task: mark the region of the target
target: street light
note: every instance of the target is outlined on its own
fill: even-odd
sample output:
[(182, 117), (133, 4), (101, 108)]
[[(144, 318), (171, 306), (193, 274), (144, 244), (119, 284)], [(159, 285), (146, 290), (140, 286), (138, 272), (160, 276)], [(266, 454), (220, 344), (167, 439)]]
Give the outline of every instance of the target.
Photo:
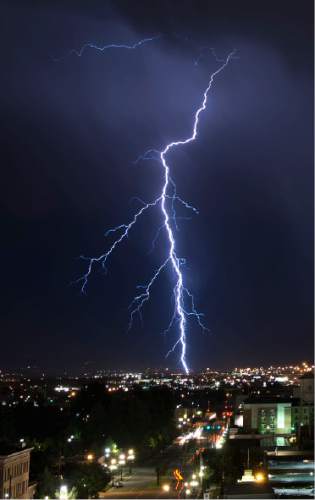
[(258, 472), (255, 476), (255, 480), (258, 482), (263, 482), (265, 479), (265, 477), (263, 473)]
[(132, 463), (134, 462), (135, 458), (135, 454), (134, 449), (129, 449), (128, 452), (127, 459), (129, 462), (129, 472), (131, 475), (132, 471)]
[(126, 463), (125, 458), (125, 454), (120, 454), (119, 457), (119, 461), (121, 477), (121, 482), (123, 478), (123, 467)]
[(60, 488), (59, 497), (60, 500), (68, 500), (68, 487), (66, 485), (62, 485)]

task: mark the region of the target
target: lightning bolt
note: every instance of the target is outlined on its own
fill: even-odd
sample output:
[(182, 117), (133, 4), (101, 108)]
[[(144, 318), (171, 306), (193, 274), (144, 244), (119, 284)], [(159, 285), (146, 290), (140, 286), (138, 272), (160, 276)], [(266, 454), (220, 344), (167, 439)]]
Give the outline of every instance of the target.
[(69, 51), (64, 55), (59, 58), (53, 58), (53, 62), (59, 62), (64, 59), (68, 58), (69, 56), (74, 55), (78, 57), (81, 57), (85, 51), (89, 48), (101, 52), (111, 49), (120, 49), (135, 50), (143, 45), (161, 38), (162, 35), (159, 34), (152, 37), (145, 38), (138, 41), (132, 44), (116, 44), (112, 43), (101, 46), (94, 43), (90, 42), (85, 43), (79, 50), (73, 49)]
[[(159, 162), (163, 173), (163, 184), (159, 195), (153, 202), (146, 202), (140, 199), (141, 207), (127, 224), (121, 224), (105, 232), (105, 237), (113, 233), (116, 237), (107, 251), (97, 257), (80, 257), (88, 262), (87, 271), (75, 282), (81, 282), (81, 292), (85, 293), (88, 281), (96, 265), (100, 265), (105, 269), (109, 258), (119, 245), (127, 238), (141, 216), (146, 212), (152, 209), (159, 209), (162, 217), (162, 223), (153, 242), (153, 246), (163, 229), (168, 243), (168, 251), (166, 259), (156, 270), (147, 284), (138, 286), (139, 294), (135, 296), (130, 306), (130, 314), (129, 329), (132, 327), (135, 315), (141, 315), (143, 306), (150, 298), (151, 289), (163, 271), (168, 268), (172, 270), (175, 282), (172, 293), (174, 304), (174, 308), (171, 320), (164, 333), (168, 332), (174, 325), (178, 325), (178, 338), (167, 354), (174, 352), (176, 348), (180, 346), (180, 360), (184, 370), (188, 375), (189, 369), (186, 357), (187, 351), (187, 321), (190, 316), (195, 319), (202, 330), (207, 330), (202, 321), (202, 314), (198, 312), (195, 306), (193, 295), (185, 285), (183, 271), (186, 261), (177, 255), (175, 232), (177, 228), (176, 204), (179, 204), (192, 211), (198, 213), (197, 209), (177, 195), (176, 186), (170, 174), (170, 166), (167, 161), (168, 154), (172, 149), (183, 146), (195, 141), (198, 135), (198, 131), (200, 116), (207, 108), (208, 96), (215, 78), (224, 70), (235, 54), (235, 49), (223, 60), (216, 59), (221, 63), (217, 70), (211, 74), (200, 105), (194, 115), (191, 135), (185, 139), (171, 142), (166, 145), (163, 150), (150, 149), (138, 158), (135, 163), (147, 160), (155, 160)], [(118, 45), (112, 44), (101, 47), (91, 43), (84, 44), (79, 51), (71, 50), (68, 55), (74, 54), (81, 57), (85, 49), (92, 48), (102, 51), (112, 48), (134, 49), (161, 36), (144, 39), (132, 45)]]
[(195, 59), (194, 64), (196, 66), (200, 65), (199, 64), (200, 59), (204, 57), (205, 50), (206, 51), (210, 51), (216, 62), (220, 63), (224, 63), (225, 60), (224, 59), (220, 59), (217, 55), (214, 48), (205, 46), (206, 47), (202, 47), (199, 49), (200, 53), (199, 56)]
[[(181, 353), (180, 357), (182, 365), (187, 374), (189, 370), (186, 359), (186, 352), (187, 348), (186, 341), (186, 330), (187, 316), (191, 315), (196, 317), (200, 326), (204, 328), (200, 319), (200, 315), (196, 310), (194, 304), (193, 296), (184, 285), (183, 274), (181, 269), (182, 265), (181, 259), (177, 256), (174, 232), (171, 226), (169, 213), (166, 204), (167, 194), (170, 183), (170, 168), (166, 159), (167, 155), (170, 150), (179, 146), (183, 146), (194, 141), (197, 137), (200, 114), (206, 109), (208, 99), (208, 95), (216, 76), (227, 66), (236, 51), (232, 51), (223, 63), (215, 72), (211, 74), (208, 85), (203, 95), (203, 99), (201, 105), (197, 110), (194, 116), (192, 135), (186, 139), (172, 142), (168, 144), (160, 153), (160, 158), (164, 171), (164, 183), (161, 196), (161, 208), (164, 219), (164, 225), (166, 230), (169, 243), (169, 259), (176, 277), (176, 284), (174, 289), (176, 313), (179, 321), (179, 337), (173, 349), (180, 343), (181, 349)], [(185, 292), (191, 299), (192, 303), (191, 312), (187, 313), (185, 309), (185, 303), (184, 298)]]

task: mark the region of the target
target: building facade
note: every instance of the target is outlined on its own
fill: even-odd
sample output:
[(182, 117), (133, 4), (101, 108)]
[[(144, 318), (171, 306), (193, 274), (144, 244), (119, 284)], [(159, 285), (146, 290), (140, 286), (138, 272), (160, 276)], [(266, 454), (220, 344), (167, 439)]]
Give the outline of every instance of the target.
[(314, 375), (312, 374), (306, 374), (299, 378), (300, 386), (300, 392), (299, 397), (301, 401), (302, 404), (305, 404), (314, 405)]
[(292, 429), (299, 437), (310, 438), (314, 439), (314, 377), (313, 373), (305, 373), (299, 380), (299, 386), (295, 387), (294, 391), (294, 395), (296, 399), (292, 406)]
[(310, 405), (297, 405), (292, 407), (292, 429), (295, 430), (299, 428), (301, 426), (313, 426), (314, 424), (314, 406)]
[(30, 459), (31, 448), (29, 448), (4, 455), (0, 455), (0, 498), (3, 499), (7, 498), (22, 499), (28, 499), (33, 497), (33, 488), (29, 486), (29, 481)]
[(291, 402), (252, 401), (249, 400), (244, 403), (244, 429), (248, 431), (254, 431), (260, 434), (291, 434)]

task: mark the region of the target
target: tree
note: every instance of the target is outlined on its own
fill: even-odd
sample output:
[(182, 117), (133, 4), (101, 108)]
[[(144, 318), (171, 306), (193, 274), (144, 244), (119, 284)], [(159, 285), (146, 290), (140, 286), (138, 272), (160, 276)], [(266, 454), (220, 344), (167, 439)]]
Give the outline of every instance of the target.
[(58, 488), (59, 483), (59, 479), (51, 473), (49, 469), (46, 466), (42, 474), (38, 477), (38, 481), (36, 491), (36, 496), (39, 498), (44, 498), (46, 495), (50, 498), (54, 498), (56, 489)]
[(64, 475), (66, 483), (70, 485), (76, 489), (78, 498), (98, 498), (98, 493), (104, 489), (108, 483), (110, 479), (109, 475), (104, 470), (101, 465), (94, 463), (89, 464), (67, 464), (64, 469)]

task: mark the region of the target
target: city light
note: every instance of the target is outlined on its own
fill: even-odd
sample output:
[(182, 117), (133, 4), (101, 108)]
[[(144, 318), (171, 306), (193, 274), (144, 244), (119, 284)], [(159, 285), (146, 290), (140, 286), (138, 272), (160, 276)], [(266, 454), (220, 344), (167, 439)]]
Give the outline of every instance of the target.
[(255, 476), (255, 480), (258, 482), (264, 482), (265, 480), (265, 475), (262, 473), (258, 472)]
[(135, 460), (135, 454), (134, 449), (129, 449), (128, 452), (127, 456), (127, 460), (131, 461)]
[(68, 487), (66, 485), (62, 485), (60, 488), (59, 497), (60, 500), (68, 500)]
[(190, 486), (193, 487), (197, 487), (199, 485), (198, 481), (194, 480), (190, 482)]
[[(297, 442), (296, 436), (303, 422), (306, 435), (311, 421), (313, 406), (312, 400), (304, 405), (301, 395), (305, 387), (313, 386), (312, 375), (297, 374), (295, 366), (291, 371), (286, 367), (267, 368), (255, 367), (241, 372), (240, 368), (234, 371), (205, 371), (188, 376), (180, 373), (162, 370), (149, 373), (105, 372), (100, 375), (104, 379), (105, 391), (110, 385), (121, 391), (128, 386), (134, 398), (143, 389), (155, 388), (164, 384), (173, 392), (175, 397), (183, 396), (184, 400), (171, 413), (172, 424), (182, 425), (182, 429), (174, 439), (173, 445), (177, 450), (179, 456), (189, 459), (190, 474), (185, 467), (182, 478), (173, 469), (174, 479), (166, 477), (161, 468), (160, 477), (160, 493), (165, 499), (173, 495), (173, 489), (183, 497), (188, 489), (187, 498), (193, 498), (208, 486), (208, 476), (207, 457), (203, 450), (210, 449), (218, 458), (218, 467), (221, 468), (219, 449), (225, 446), (225, 441), (235, 439), (248, 430), (246, 421), (239, 425), (235, 425), (235, 420), (229, 418), (223, 423), (223, 414), (233, 413), (232, 417), (244, 413), (247, 404), (255, 404), (235, 400), (234, 395), (243, 394), (244, 390), (250, 390), (255, 396), (258, 406), (265, 401), (266, 396), (262, 388), (265, 381), (268, 387), (280, 372), (288, 374), (288, 380), (280, 387), (278, 382), (274, 389), (275, 408), (272, 413), (275, 418), (275, 429), (270, 418), (264, 418), (264, 429), (274, 432), (275, 457), (283, 446), (288, 448)], [(75, 456), (80, 464), (82, 457), (87, 464), (100, 463), (106, 480), (111, 476), (111, 483), (114, 488), (122, 486), (120, 478), (126, 474), (124, 487), (138, 476), (138, 469), (132, 477), (132, 469), (138, 450), (135, 436), (129, 435), (130, 447), (121, 448), (119, 443), (104, 444), (105, 435), (99, 432), (97, 440), (90, 442), (90, 447), (81, 438), (81, 433), (86, 423), (92, 420), (85, 407), (76, 407), (70, 429), (76, 429), (76, 434), (66, 434), (64, 438), (64, 446), (67, 456)], [(42, 393), (42, 387), (32, 381), (26, 382), (22, 377), (13, 384), (13, 375), (7, 375), (8, 393), (0, 403), (1, 408), (4, 402), (9, 406), (14, 404), (15, 392), (23, 390), (36, 401)], [(251, 483), (261, 487), (269, 480), (274, 484), (278, 473), (267, 474), (262, 464), (256, 470), (251, 448), (248, 454), (249, 463), (254, 469), (246, 470), (241, 479), (235, 478), (236, 484)], [(220, 380), (224, 390), (225, 402), (211, 421), (216, 402), (212, 402), (207, 405), (198, 395), (199, 390), (216, 390), (215, 383)], [(76, 494), (77, 485), (73, 482), (73, 478), (67, 475), (64, 479), (68, 486), (60, 491), (60, 483), (56, 492), (51, 497), (72, 499)], [(69, 397), (65, 391), (61, 391), (53, 400), (54, 383), (51, 388), (47, 388), (47, 403), (66, 410), (65, 399)], [(302, 457), (296, 469), (298, 474), (303, 469), (303, 480), (311, 483), (314, 478), (311, 459)], [(279, 396), (293, 393), (301, 405), (294, 404), (288, 399), (287, 411), (284, 416), (284, 403), (278, 403)], [(16, 440), (22, 454), (21, 445), (27, 441), (20, 432)], [(281, 435), (284, 417), (289, 433), (284, 439)], [(96, 455), (93, 446), (97, 445), (103, 452), (103, 456)], [(35, 446), (44, 451), (44, 445), (39, 441)], [(11, 497), (7, 490), (2, 492), (5, 499)], [(76, 449), (72, 450), (68, 443), (76, 442)], [(230, 387), (235, 382), (232, 399)], [(304, 394), (312, 398), (311, 392)], [(86, 484), (82, 479), (80, 487)], [(44, 494), (49, 491), (43, 487)], [(4, 378), (0, 373), (0, 381)], [(260, 435), (260, 427), (256, 430)], [(207, 426), (212, 427), (207, 432)], [(303, 432), (300, 437), (303, 441)], [(78, 391), (83, 390), (84, 385)]]

